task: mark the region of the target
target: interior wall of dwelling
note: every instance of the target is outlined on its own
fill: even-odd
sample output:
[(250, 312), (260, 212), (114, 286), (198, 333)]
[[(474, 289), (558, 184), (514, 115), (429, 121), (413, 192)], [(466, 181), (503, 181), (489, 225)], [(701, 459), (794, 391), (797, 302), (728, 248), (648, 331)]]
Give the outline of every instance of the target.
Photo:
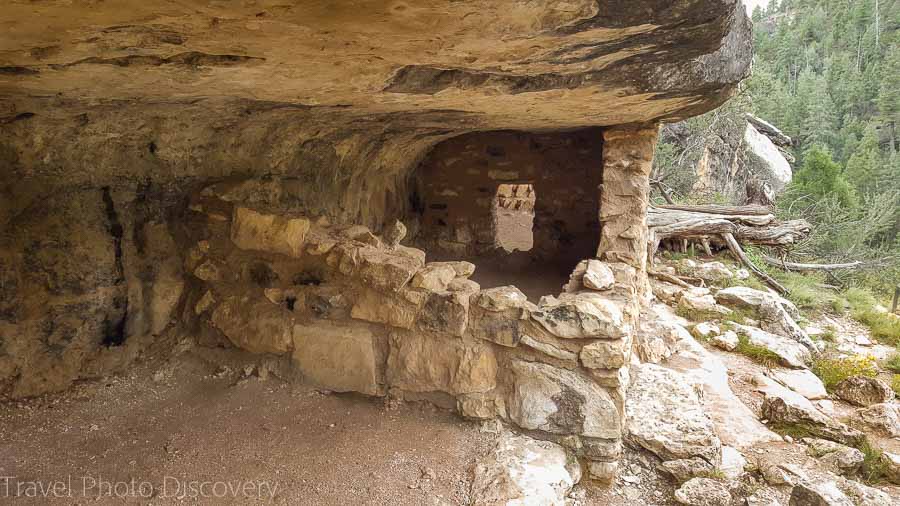
[[(411, 214), (406, 221), (413, 224), (416, 245), (429, 252), (430, 258), (466, 259), (479, 265), (476, 275), (477, 281), (488, 286), (515, 284), (531, 297), (559, 292), (559, 287), (579, 260), (594, 256), (599, 238), (598, 205), (598, 187), (602, 178), (602, 130), (597, 128), (551, 133), (535, 133), (504, 131), (480, 132), (463, 135), (438, 144), (425, 159), (416, 172)], [(532, 247), (526, 251), (506, 251), (498, 241), (498, 221), (495, 209), (498, 204), (498, 193), (509, 193), (509, 188), (530, 186), (533, 199)], [(515, 206), (516, 195), (500, 195), (507, 205)]]

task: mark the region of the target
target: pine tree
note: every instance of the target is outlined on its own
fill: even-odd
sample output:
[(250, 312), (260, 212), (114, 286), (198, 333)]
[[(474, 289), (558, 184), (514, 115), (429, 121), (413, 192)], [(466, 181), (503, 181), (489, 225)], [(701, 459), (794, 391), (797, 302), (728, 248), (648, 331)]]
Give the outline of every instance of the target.
[(842, 175), (840, 166), (833, 161), (829, 153), (822, 146), (815, 145), (804, 154), (804, 162), (801, 168), (795, 175), (792, 185), (802, 197), (810, 196), (818, 200), (828, 197), (834, 197), (843, 206), (849, 208), (855, 207), (857, 202), (855, 193), (852, 187)]
[(873, 125), (868, 125), (859, 144), (847, 163), (846, 172), (847, 179), (863, 194), (873, 194), (879, 186), (879, 177), (882, 171), (882, 165), (878, 142), (878, 135)]

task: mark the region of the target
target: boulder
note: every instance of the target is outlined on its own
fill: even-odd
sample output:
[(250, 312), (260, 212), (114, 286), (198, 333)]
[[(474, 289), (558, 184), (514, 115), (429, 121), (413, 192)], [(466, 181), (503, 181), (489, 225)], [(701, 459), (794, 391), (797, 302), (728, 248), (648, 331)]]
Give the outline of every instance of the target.
[(600, 338), (617, 339), (630, 333), (630, 325), (626, 323), (622, 303), (610, 299), (600, 294), (588, 292), (579, 293), (562, 293), (559, 298), (551, 297), (542, 298), (537, 311), (531, 314), (531, 318), (556, 337), (567, 339)]
[(792, 506), (855, 506), (848, 496), (842, 492), (834, 481), (829, 481), (825, 482), (809, 482), (797, 484), (792, 490), (789, 505)]
[(382, 291), (395, 292), (404, 287), (423, 266), (418, 260), (402, 255), (372, 247), (364, 247), (358, 249), (358, 265), (355, 274), (363, 283)]
[(419, 265), (424, 265), (426, 261), (426, 254), (423, 250), (415, 248), (399, 245), (394, 247), (392, 251), (396, 254), (407, 258), (414, 261)]
[(894, 393), (890, 385), (879, 379), (862, 376), (854, 376), (846, 379), (835, 385), (833, 393), (841, 399), (857, 406), (865, 407), (891, 401), (894, 397)]
[(562, 292), (569, 293), (575, 293), (584, 290), (585, 288), (593, 290), (607, 290), (613, 286), (616, 280), (613, 272), (610, 266), (605, 262), (595, 259), (586, 259), (580, 261), (573, 270), (567, 282), (562, 288)]
[(855, 474), (859, 469), (865, 458), (863, 452), (854, 448), (827, 440), (815, 438), (805, 438), (800, 441), (808, 446), (807, 453), (811, 456), (818, 458), (821, 462), (834, 468), (837, 473), (844, 474)]
[(747, 466), (747, 460), (738, 450), (730, 446), (722, 446), (722, 460), (719, 469), (728, 480), (738, 480), (744, 473)]
[(578, 357), (578, 353), (567, 349), (557, 343), (549, 342), (541, 338), (532, 337), (523, 333), (520, 343), (553, 358), (572, 363), (573, 365), (577, 364)]
[(739, 336), (733, 331), (729, 330), (719, 335), (715, 335), (712, 337), (710, 342), (715, 346), (726, 351), (733, 351), (739, 346)]
[(348, 227), (341, 231), (341, 236), (352, 241), (356, 241), (377, 248), (381, 246), (380, 240), (366, 226), (357, 224)]
[(447, 261), (443, 262), (429, 262), (428, 265), (437, 267), (448, 266), (453, 269), (457, 277), (467, 278), (474, 274), (476, 267), (473, 263), (465, 261)]
[(607, 290), (613, 286), (615, 282), (615, 278), (613, 272), (609, 266), (599, 260), (592, 259), (587, 261), (587, 266), (582, 280), (585, 287), (594, 290), (602, 291)]
[(758, 328), (737, 324), (733, 324), (734, 330), (740, 335), (744, 336), (750, 344), (764, 348), (778, 356), (780, 362), (786, 366), (800, 369), (805, 368), (810, 356), (808, 349), (799, 343), (791, 339), (767, 332)]
[(679, 483), (683, 483), (695, 477), (702, 476), (709, 476), (715, 473), (716, 469), (712, 464), (700, 457), (694, 457), (687, 459), (667, 460), (659, 464), (658, 468), (662, 471), (669, 474)]
[(459, 394), (457, 397), (457, 408), (460, 414), (465, 417), (484, 420), (491, 419), (504, 418), (508, 417), (504, 398), (495, 391), (483, 393)]
[(675, 499), (680, 504), (691, 506), (730, 506), (732, 503), (732, 497), (725, 483), (718, 480), (707, 478), (697, 477), (688, 481), (675, 491)]
[(584, 346), (580, 352), (581, 361), (584, 367), (591, 369), (616, 369), (624, 366), (630, 360), (631, 344), (631, 339), (624, 339), (596, 341)]
[(776, 381), (810, 400), (819, 400), (828, 398), (828, 394), (823, 383), (817, 376), (807, 369), (798, 369), (794, 370), (786, 369), (778, 369), (772, 371), (771, 376)]
[(681, 373), (652, 364), (643, 364), (632, 368), (634, 377), (628, 391), (626, 406), (626, 418), (629, 438), (640, 446), (654, 453), (665, 461), (699, 457), (715, 468), (721, 463), (721, 443), (715, 432), (712, 420), (705, 412), (700, 396), (695, 388), (687, 382)]
[(441, 292), (447, 290), (449, 283), (457, 277), (457, 273), (453, 266), (441, 263), (429, 263), (416, 273), (411, 282), (411, 286), (415, 288), (420, 288), (437, 292)]
[(635, 350), (642, 362), (659, 363), (671, 356), (678, 342), (682, 340), (691, 338), (690, 333), (679, 323), (681, 319), (673, 313), (668, 306), (661, 304), (655, 304), (642, 314), (635, 337)]
[(460, 394), (486, 392), (492, 390), (496, 385), (497, 363), (493, 350), (483, 343), (467, 343), (455, 338), (450, 338), (418, 332), (406, 332), (396, 331), (391, 333), (389, 341), (390, 347), (387, 363), (387, 381), (390, 386), (413, 392), (445, 392), (453, 395)]
[(446, 333), (461, 337), (465, 333), (468, 322), (469, 295), (458, 292), (446, 292), (438, 293), (432, 292), (427, 294), (425, 301), (418, 315), (417, 322), (418, 328), (426, 331)]
[(727, 306), (753, 310), (759, 316), (762, 329), (768, 332), (787, 337), (800, 343), (811, 352), (817, 352), (818, 348), (805, 332), (796, 322), (796, 318), (799, 318), (799, 311), (793, 303), (775, 294), (741, 286), (736, 286), (719, 290), (716, 295), (716, 301)]
[(818, 473), (813, 478), (798, 484), (792, 489), (789, 506), (884, 506), (892, 503), (891, 498), (888, 494), (877, 489), (862, 484), (856, 481), (843, 478), (830, 473)]
[(781, 150), (776, 146), (770, 138), (759, 131), (752, 122), (748, 122), (744, 135), (745, 152), (753, 159), (754, 176), (761, 182), (768, 201), (774, 201), (774, 197), (781, 193), (792, 180), (792, 171), (791, 166)]
[(573, 434), (598, 438), (617, 439), (622, 435), (621, 417), (610, 394), (597, 384), (573, 371), (557, 368), (547, 364), (519, 361), (513, 361), (510, 365), (513, 381), (507, 402), (510, 418), (520, 427), (530, 430), (539, 430), (555, 434)]
[(703, 410), (712, 420), (716, 434), (723, 443), (741, 449), (751, 447), (767, 442), (780, 441), (781, 437), (771, 431), (759, 421), (756, 414), (752, 411), (736, 396), (731, 387), (729, 371), (721, 359), (698, 343), (693, 337), (689, 336), (679, 342), (673, 355), (667, 363), (669, 367), (683, 374), (689, 384), (702, 386), (702, 398)]
[(754, 378), (765, 397), (761, 409), (762, 417), (768, 420), (772, 425), (794, 428), (799, 428), (816, 437), (830, 440), (850, 446), (855, 446), (861, 443), (865, 437), (863, 433), (835, 420), (821, 412), (805, 397), (779, 384), (764, 376)]
[(447, 289), (452, 292), (457, 292), (464, 293), (471, 296), (479, 292), (481, 289), (480, 285), (476, 282), (466, 278), (458, 277), (448, 284)]
[(363, 289), (352, 306), (350, 315), (354, 319), (375, 323), (379, 323), (410, 330), (415, 327), (419, 311), (424, 305), (428, 297), (427, 293), (417, 290), (406, 289), (388, 295), (371, 289)]
[(734, 273), (721, 262), (704, 262), (698, 264), (692, 271), (693, 276), (694, 276), (709, 282), (718, 282), (726, 279), (730, 279), (734, 277)]
[(310, 226), (309, 220), (305, 218), (290, 218), (269, 214), (263, 214), (244, 207), (235, 207), (231, 227), (231, 240), (240, 249), (261, 251), (285, 255), (296, 258), (302, 254), (305, 238)]
[(706, 340), (712, 338), (712, 337), (721, 333), (721, 331), (719, 327), (713, 323), (707, 322), (696, 323), (692, 329), (692, 334), (697, 338), (702, 340)]
[(505, 286), (483, 290), (470, 298), (470, 314), (468, 328), (468, 334), (475, 338), (487, 340), (505, 346), (516, 347), (527, 329), (528, 317), (536, 308), (519, 289), (513, 286)]
[(310, 325), (295, 325), (293, 331), (293, 360), (304, 377), (314, 384), (338, 392), (357, 392), (376, 396), (379, 392), (378, 384), (380, 376), (376, 359), (376, 347), (375, 338), (368, 325), (356, 323), (339, 325), (323, 322)]
[(892, 503), (892, 499), (887, 493), (875, 488), (863, 484), (858, 481), (835, 476), (834, 478), (842, 492), (849, 497), (854, 504), (858, 506), (881, 506)]
[(386, 227), (383, 233), (383, 237), (385, 244), (390, 248), (396, 248), (407, 235), (407, 228), (401, 221), (395, 220), (390, 226)]
[(758, 467), (761, 475), (766, 483), (777, 486), (784, 485), (795, 485), (802, 482), (810, 480), (810, 476), (803, 467), (793, 463), (787, 462), (779, 455), (774, 455), (764, 454), (758, 461)]
[(292, 329), (293, 325), (291, 313), (280, 306), (272, 303), (265, 299), (248, 296), (232, 296), (225, 299), (213, 312), (211, 318), (212, 325), (224, 334), (233, 345), (252, 353), (266, 353), (281, 354), (290, 350), (292, 343)]
[(900, 484), (900, 454), (884, 451), (882, 455), (882, 461), (885, 467), (885, 474), (887, 479), (894, 484)]
[(678, 301), (678, 306), (687, 311), (693, 311), (709, 313), (717, 313), (723, 315), (731, 314), (731, 310), (716, 303), (716, 299), (711, 295), (707, 289), (703, 288), (693, 288), (683, 292)]
[(887, 434), (892, 437), (896, 437), (900, 436), (900, 411), (894, 403), (883, 403), (872, 405), (868, 407), (859, 409), (850, 416), (853, 423), (858, 423)]
[(659, 280), (655, 278), (650, 278), (651, 291), (656, 298), (665, 303), (673, 305), (677, 304), (685, 290), (685, 289), (677, 285)]
[(474, 469), (474, 477), (471, 488), (471, 499), (473, 504), (497, 506), (544, 506), (568, 504), (566, 498), (572, 488), (581, 478), (581, 470), (577, 460), (570, 458), (563, 447), (547, 441), (539, 441), (523, 436), (515, 436), (509, 433), (504, 433), (489, 454), (477, 462)]

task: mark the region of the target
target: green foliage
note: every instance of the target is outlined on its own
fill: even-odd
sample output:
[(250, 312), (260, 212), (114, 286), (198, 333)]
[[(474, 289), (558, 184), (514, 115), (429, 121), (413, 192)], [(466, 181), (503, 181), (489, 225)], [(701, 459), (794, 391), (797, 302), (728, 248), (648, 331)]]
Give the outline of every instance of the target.
[(890, 314), (875, 309), (877, 302), (871, 292), (861, 288), (850, 288), (845, 294), (850, 310), (851, 316), (858, 321), (869, 327), (872, 337), (881, 342), (900, 347), (900, 319)]
[(853, 208), (857, 206), (857, 198), (853, 188), (841, 173), (841, 167), (833, 161), (831, 155), (819, 144), (813, 146), (805, 153), (803, 165), (796, 174), (792, 183), (793, 195), (801, 195), (805, 198), (819, 200), (828, 197), (834, 198), (842, 207)]
[(691, 309), (685, 307), (679, 304), (675, 309), (676, 315), (680, 316), (690, 321), (697, 322), (715, 321), (722, 318), (723, 315), (715, 311)]
[(798, 441), (801, 439), (811, 437), (817, 437), (817, 434), (804, 424), (779, 422), (770, 424), (768, 428), (780, 435), (785, 436), (789, 436)]
[(871, 310), (851, 311), (853, 318), (867, 326), (870, 330), (871, 336), (880, 342), (896, 346), (900, 345), (900, 319), (890, 316), (889, 314), (876, 311)]
[(795, 140), (794, 152), (797, 157), (794, 181), (778, 202), (780, 214), (786, 218), (806, 218), (814, 227), (809, 240), (794, 247), (790, 257), (800, 261), (825, 262), (880, 260), (877, 268), (838, 273), (840, 283), (870, 287), (880, 294), (889, 291), (900, 277), (900, 1), (896, 0), (784, 0), (754, 12), (756, 61), (747, 89), (752, 112), (776, 124)]
[(836, 332), (834, 328), (828, 327), (830, 328), (823, 329), (823, 333), (819, 336), (820, 340), (828, 342), (834, 342), (837, 340), (837, 336)]
[(900, 374), (893, 374), (892, 377), (891, 385), (893, 392), (894, 390), (895, 395), (900, 396)]
[(882, 167), (881, 155), (879, 148), (879, 140), (874, 125), (869, 124), (862, 138), (847, 163), (846, 170), (847, 179), (860, 192), (864, 194), (872, 194), (879, 184), (879, 177)]
[(861, 476), (866, 482), (873, 483), (882, 481), (888, 472), (888, 463), (885, 458), (881, 449), (871, 444), (868, 440), (864, 440), (857, 448), (863, 453), (864, 459), (861, 468)]
[(766, 348), (750, 343), (746, 336), (739, 336), (739, 341), (735, 351), (746, 356), (756, 362), (767, 367), (775, 367), (779, 365), (780, 359), (779, 355)]
[(739, 308), (732, 308), (732, 312), (727, 316), (723, 320), (740, 324), (746, 324), (747, 320), (758, 320), (760, 316), (753, 311), (749, 309)]
[(874, 357), (858, 355), (844, 358), (819, 358), (815, 360), (811, 369), (822, 381), (827, 390), (831, 391), (838, 383), (850, 377), (855, 376), (876, 377), (878, 373), (878, 368), (877, 363)]
[(900, 353), (894, 355), (884, 364), (884, 368), (891, 371), (895, 373), (900, 373)]

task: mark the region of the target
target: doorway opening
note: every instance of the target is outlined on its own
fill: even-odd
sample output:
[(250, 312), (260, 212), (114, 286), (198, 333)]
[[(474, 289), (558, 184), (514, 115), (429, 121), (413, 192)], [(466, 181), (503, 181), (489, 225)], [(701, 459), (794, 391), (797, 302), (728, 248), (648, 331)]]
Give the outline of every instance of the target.
[(532, 184), (499, 184), (492, 206), (492, 217), (494, 228), (494, 245), (510, 253), (517, 251), (530, 251), (534, 245), (534, 221), (536, 196)]

